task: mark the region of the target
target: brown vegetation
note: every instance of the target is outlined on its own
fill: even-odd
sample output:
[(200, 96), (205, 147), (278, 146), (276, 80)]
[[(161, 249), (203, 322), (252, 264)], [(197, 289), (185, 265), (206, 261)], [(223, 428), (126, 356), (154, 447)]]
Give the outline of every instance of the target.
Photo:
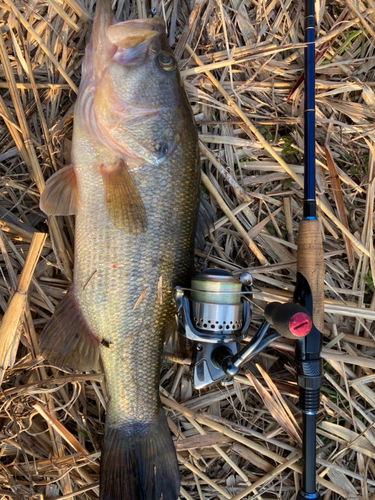
[[(1, 361), (3, 382), (0, 394), (0, 494), (5, 498), (98, 498), (98, 470), (107, 399), (102, 373), (74, 373), (52, 367), (38, 355), (37, 337), (70, 283), (73, 268), (74, 222), (72, 217), (47, 218), (39, 209), (39, 197), (47, 177), (70, 161), (73, 109), (80, 78), (80, 65), (89, 36), (95, 6), (93, 0), (3, 0), (0, 4), (0, 220), (0, 309), (3, 314), (12, 307), (12, 318), (22, 318), (0, 337), (14, 332), (13, 350), (5, 352)], [(149, 16), (151, 7), (167, 20), (169, 41), (175, 50), (197, 122), (203, 171), (202, 188), (215, 213), (215, 226), (206, 236), (206, 247), (196, 251), (198, 269), (216, 265), (237, 273), (248, 270), (255, 280), (254, 326), (259, 324), (265, 303), (275, 300), (284, 301), (292, 296), (296, 270), (296, 235), (302, 214), (303, 136), (303, 83), (295, 86), (303, 69), (303, 3), (247, 0), (157, 0), (145, 1), (115, 0), (116, 17), (124, 19)], [(317, 185), (325, 262), (324, 386), (318, 421), (318, 479), (324, 499), (375, 499), (375, 338), (374, 249), (373, 245), (375, 105), (374, 78), (375, 9), (372, 2), (316, 2), (317, 10)], [(301, 469), (300, 416), (291, 341), (282, 340), (276, 342), (241, 372), (230, 387), (215, 386), (198, 394), (192, 388), (187, 359), (164, 360), (160, 390), (181, 463), (181, 498), (201, 500), (254, 498), (291, 500), (299, 484)], [(48, 233), (48, 238), (34, 237), (36, 232)], [(31, 280), (34, 261), (42, 252)], [(294, 171), (294, 180), (284, 169)]]

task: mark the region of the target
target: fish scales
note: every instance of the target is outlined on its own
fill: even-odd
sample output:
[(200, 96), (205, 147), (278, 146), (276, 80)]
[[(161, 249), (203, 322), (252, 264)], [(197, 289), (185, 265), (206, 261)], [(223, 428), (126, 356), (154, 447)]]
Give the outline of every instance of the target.
[[(78, 211), (76, 219), (75, 282), (75, 296), (93, 334), (109, 342), (109, 347), (100, 347), (111, 399), (108, 418), (117, 423), (131, 419), (153, 418), (158, 410), (157, 388), (160, 358), (165, 328), (173, 318), (172, 291), (176, 284), (185, 283), (191, 271), (195, 218), (185, 214), (195, 213), (197, 208), (197, 178), (196, 151), (193, 147), (187, 154), (180, 144), (172, 157), (158, 166), (147, 166), (137, 169), (132, 175), (146, 208), (148, 229), (143, 233), (129, 235), (126, 231), (116, 229), (107, 216), (104, 197), (100, 200), (99, 193), (103, 192), (100, 175), (93, 175), (86, 164), (92, 156), (88, 147), (84, 162), (76, 161), (80, 190), (83, 194), (82, 209)], [(90, 138), (81, 137), (82, 132), (74, 137), (74, 141), (90, 143)], [(147, 292), (133, 312), (134, 305), (147, 287)], [(162, 277), (162, 301), (158, 295), (158, 284)]]
[(87, 48), (82, 68), (82, 79), (75, 109), (72, 148), (72, 164), (58, 171), (47, 180), (39, 205), (49, 215), (76, 215), (74, 281), (40, 336), (40, 348), (43, 356), (58, 365), (86, 371), (97, 367), (100, 355), (104, 367), (109, 396), (101, 461), (100, 500), (176, 500), (179, 494), (179, 473), (175, 450), (160, 401), (158, 389), (163, 342), (167, 326), (174, 318), (172, 292), (175, 285), (186, 285), (193, 268), (193, 248), (199, 201), (198, 139), (194, 120), (172, 52), (168, 45), (163, 21), (155, 18), (114, 23), (109, 0), (98, 0), (91, 39)]

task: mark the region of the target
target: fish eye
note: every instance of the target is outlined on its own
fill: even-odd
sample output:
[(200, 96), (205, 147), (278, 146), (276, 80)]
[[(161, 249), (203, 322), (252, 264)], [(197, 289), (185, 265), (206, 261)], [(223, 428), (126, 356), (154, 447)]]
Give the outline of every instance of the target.
[(167, 71), (174, 71), (176, 68), (176, 63), (174, 59), (169, 53), (165, 52), (161, 52), (157, 57), (158, 63), (160, 64), (161, 68)]

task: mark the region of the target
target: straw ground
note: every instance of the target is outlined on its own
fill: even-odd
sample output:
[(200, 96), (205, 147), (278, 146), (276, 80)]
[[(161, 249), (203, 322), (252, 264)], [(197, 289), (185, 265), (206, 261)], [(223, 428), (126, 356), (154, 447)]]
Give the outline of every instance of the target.
[[(46, 218), (37, 205), (47, 177), (70, 161), (73, 109), (80, 80), (81, 61), (89, 38), (95, 5), (93, 0), (3, 0), (0, 4), (0, 309), (4, 316), (0, 342), (8, 348), (2, 350), (0, 406), (0, 493), (3, 498), (66, 498), (95, 499), (98, 495), (98, 474), (107, 395), (103, 373), (75, 373), (50, 366), (38, 353), (37, 337), (67, 289), (73, 273), (74, 218)], [(118, 20), (149, 16), (152, 8), (167, 21), (169, 39), (177, 57), (199, 130), (202, 170), (202, 191), (214, 214), (215, 225), (206, 233), (204, 247), (196, 250), (196, 269), (214, 266), (240, 273), (249, 270), (255, 281), (255, 301), (251, 336), (268, 301), (287, 301), (292, 295), (296, 271), (296, 235), (302, 214), (303, 140), (303, 2), (284, 0), (150, 0), (114, 0)], [(373, 2), (317, 0), (317, 158), (317, 185), (325, 264), (324, 386), (318, 421), (318, 481), (324, 499), (375, 499), (375, 337), (374, 250), (373, 246), (375, 105), (375, 7)], [(280, 340), (243, 369), (230, 387), (215, 386), (198, 393), (192, 389), (189, 354), (166, 352), (161, 377), (161, 396), (175, 438), (181, 473), (181, 498), (200, 500), (255, 498), (292, 500), (301, 478), (301, 423), (291, 342)]]

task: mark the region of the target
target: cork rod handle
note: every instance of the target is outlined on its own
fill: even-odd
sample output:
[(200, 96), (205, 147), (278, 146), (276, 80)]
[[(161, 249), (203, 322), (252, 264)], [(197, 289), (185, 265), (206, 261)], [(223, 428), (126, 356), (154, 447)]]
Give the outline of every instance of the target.
[(305, 277), (309, 284), (312, 292), (313, 300), (313, 322), (316, 328), (323, 333), (324, 323), (324, 290), (323, 286), (324, 280), (324, 266), (323, 249), (320, 225), (319, 220), (315, 219), (307, 219), (300, 222), (299, 228), (298, 245), (297, 270)]

